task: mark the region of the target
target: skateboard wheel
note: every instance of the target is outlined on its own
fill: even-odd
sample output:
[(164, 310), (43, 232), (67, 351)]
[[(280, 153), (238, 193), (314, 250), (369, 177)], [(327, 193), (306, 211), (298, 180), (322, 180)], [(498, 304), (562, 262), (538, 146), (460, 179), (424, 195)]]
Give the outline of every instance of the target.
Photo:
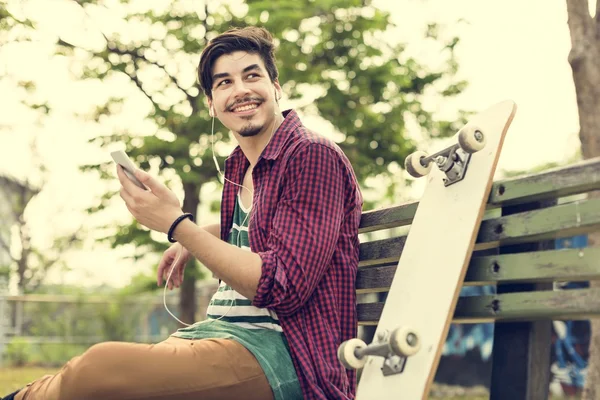
[(342, 364), (346, 369), (358, 369), (363, 368), (366, 363), (367, 359), (366, 357), (358, 358), (355, 353), (355, 350), (367, 347), (366, 343), (359, 339), (355, 338), (346, 341), (341, 344), (338, 349), (338, 358)]
[(421, 343), (419, 335), (414, 329), (406, 328), (397, 328), (390, 334), (390, 346), (395, 355), (403, 357), (408, 357), (417, 353), (421, 347)]
[(459, 145), (465, 152), (469, 153), (473, 153), (477, 152), (481, 150), (485, 147), (486, 141), (485, 135), (483, 133), (478, 127), (472, 126), (465, 126), (459, 131), (458, 140)]
[(413, 177), (418, 178), (427, 175), (431, 169), (432, 165), (430, 162), (427, 166), (421, 165), (421, 160), (428, 155), (423, 151), (417, 151), (407, 156), (405, 163), (405, 168), (408, 173)]

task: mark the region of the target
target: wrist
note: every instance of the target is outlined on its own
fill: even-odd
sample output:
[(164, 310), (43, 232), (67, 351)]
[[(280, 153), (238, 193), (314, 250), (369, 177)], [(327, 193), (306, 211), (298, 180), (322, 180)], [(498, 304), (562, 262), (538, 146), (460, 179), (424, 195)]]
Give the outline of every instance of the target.
[(190, 220), (193, 224), (194, 220), (194, 216), (190, 213), (185, 213), (178, 216), (178, 217), (173, 220), (173, 222), (167, 232), (167, 235), (169, 242), (174, 243), (178, 241), (175, 237), (175, 231), (176, 233), (178, 227), (187, 220)]
[(172, 234), (172, 238), (177, 242), (181, 243), (182, 247), (185, 238), (193, 234), (194, 231), (200, 228), (195, 222), (188, 218), (180, 222), (174, 230)]

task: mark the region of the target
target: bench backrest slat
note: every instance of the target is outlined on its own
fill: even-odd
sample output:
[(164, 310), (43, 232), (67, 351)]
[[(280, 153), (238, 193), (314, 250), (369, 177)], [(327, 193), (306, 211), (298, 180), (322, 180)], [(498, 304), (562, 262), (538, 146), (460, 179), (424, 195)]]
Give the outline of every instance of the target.
[(532, 282), (549, 282), (566, 280), (577, 281), (583, 281), (600, 279), (600, 248), (586, 248), (582, 249), (566, 249), (477, 257), (473, 257), (471, 261), (465, 277), (465, 285), (479, 285), (501, 283)]
[[(539, 291), (467, 297), (459, 298), (453, 320), (454, 323), (506, 322), (524, 320), (563, 319), (573, 320), (589, 318), (590, 315), (600, 315), (600, 288), (588, 289), (551, 291)], [(384, 302), (357, 304), (358, 319), (360, 325), (376, 325), (383, 308)]]
[[(594, 190), (600, 190), (600, 157), (575, 164), (570, 166), (552, 169), (541, 173), (500, 180), (493, 184), (488, 202), (488, 208), (492, 208), (560, 197), (584, 193)], [(364, 233), (396, 227), (408, 225), (412, 222), (418, 206), (418, 201), (390, 207), (364, 212), (360, 223), (359, 232)]]
[[(465, 277), (464, 286), (503, 284), (545, 284), (555, 281), (580, 281), (600, 279), (600, 248), (549, 250), (536, 249), (535, 243), (589, 233), (600, 230), (600, 198), (587, 196), (588, 192), (600, 189), (600, 157), (570, 166), (531, 175), (502, 180), (493, 184), (485, 217), (480, 226), (473, 255)], [(360, 227), (361, 237), (359, 266), (356, 285), (358, 294), (387, 292), (392, 282), (419, 202), (411, 202), (397, 206), (363, 213)], [(540, 291), (498, 294), (494, 297), (479, 296), (459, 299), (454, 321), (477, 322), (488, 320), (500, 320), (563, 315), (573, 319), (600, 311), (600, 292), (597, 300), (590, 297), (597, 292), (577, 290), (578, 293)], [(358, 305), (360, 324), (376, 325), (383, 305), (372, 298), (365, 298)], [(501, 254), (508, 244), (525, 246), (515, 254)], [(555, 198), (581, 194), (576, 198), (563, 199), (557, 204)], [(532, 202), (539, 202), (537, 206), (546, 208), (531, 209)], [(504, 212), (510, 209), (517, 212)], [(494, 309), (499, 303), (501, 308)]]
[(485, 243), (502, 242), (502, 244), (515, 244), (577, 235), (591, 232), (600, 228), (600, 199), (591, 199), (558, 205), (542, 209), (524, 212), (489, 220), (482, 221), (476, 243)]
[[(515, 244), (533, 242), (588, 233), (600, 229), (600, 199), (590, 199), (511, 215), (482, 221), (476, 243), (475, 250), (487, 249), (496, 247), (500, 244)], [(360, 254), (359, 267), (380, 265), (398, 261), (406, 241), (405, 235), (360, 244)]]
[(502, 206), (563, 197), (587, 192), (600, 189), (600, 158), (595, 158), (564, 167), (555, 168), (539, 173), (526, 175), (499, 181), (494, 183), (490, 194), (489, 203), (495, 205)]
[[(487, 256), (474, 256), (471, 260), (465, 278), (464, 286), (486, 285), (500, 283), (521, 283), (525, 282), (534, 283), (560, 281), (583, 281), (600, 279), (600, 248), (587, 248), (583, 249), (568, 249)], [(392, 283), (397, 266), (396, 262), (381, 266), (366, 268), (359, 268), (356, 283), (357, 293), (386, 292)]]

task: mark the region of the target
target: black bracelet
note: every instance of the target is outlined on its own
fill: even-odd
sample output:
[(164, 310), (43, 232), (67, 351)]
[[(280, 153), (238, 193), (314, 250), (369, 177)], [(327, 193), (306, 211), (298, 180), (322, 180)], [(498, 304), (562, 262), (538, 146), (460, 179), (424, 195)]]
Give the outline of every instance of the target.
[(168, 238), (169, 242), (173, 243), (177, 242), (176, 241), (172, 236), (173, 233), (178, 224), (185, 219), (188, 218), (193, 222), (194, 222), (194, 218), (192, 214), (190, 213), (185, 213), (178, 217), (173, 223), (170, 228), (168, 232)]

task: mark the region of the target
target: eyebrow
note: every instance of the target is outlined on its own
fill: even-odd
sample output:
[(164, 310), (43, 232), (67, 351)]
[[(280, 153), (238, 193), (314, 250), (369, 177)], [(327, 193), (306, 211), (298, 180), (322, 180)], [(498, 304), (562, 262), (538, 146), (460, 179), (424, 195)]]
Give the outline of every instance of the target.
[[(252, 70), (260, 70), (260, 68), (258, 64), (253, 64), (248, 66), (243, 69), (242, 73), (245, 73)], [(230, 76), (230, 74), (226, 72), (222, 73), (215, 74), (212, 76), (213, 82), (218, 79)]]

